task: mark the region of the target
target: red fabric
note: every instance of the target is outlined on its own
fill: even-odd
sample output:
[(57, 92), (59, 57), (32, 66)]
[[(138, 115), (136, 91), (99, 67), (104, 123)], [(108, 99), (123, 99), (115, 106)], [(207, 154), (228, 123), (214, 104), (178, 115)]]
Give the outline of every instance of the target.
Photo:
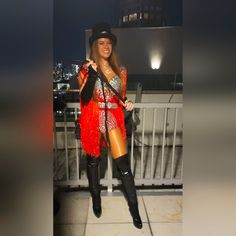
[[(81, 141), (82, 147), (86, 153), (95, 157), (100, 157), (100, 146), (106, 147), (104, 140), (101, 142), (99, 130), (99, 108), (97, 103), (93, 99), (86, 105), (82, 104), (82, 101), (80, 101), (81, 110), (81, 114), (78, 120), (81, 130)], [(115, 96), (113, 102), (117, 102), (119, 108), (115, 109), (108, 109), (114, 116), (117, 122), (118, 127), (120, 127), (124, 138), (126, 141), (126, 133), (124, 119), (124, 114), (122, 105), (119, 102)], [(123, 97), (127, 96), (126, 95), (126, 85), (127, 75), (126, 71), (123, 67), (121, 70), (123, 77), (123, 83), (124, 87), (123, 92)], [(80, 86), (85, 81), (87, 81), (87, 73), (84, 69), (80, 72), (85, 76), (83, 78), (79, 78), (80, 82)]]

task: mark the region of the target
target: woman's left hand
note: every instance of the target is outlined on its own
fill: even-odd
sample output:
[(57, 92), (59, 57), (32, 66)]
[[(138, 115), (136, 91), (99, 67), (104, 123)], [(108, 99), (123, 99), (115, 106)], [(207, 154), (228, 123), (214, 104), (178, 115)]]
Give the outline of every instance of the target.
[(124, 104), (124, 106), (127, 112), (128, 111), (132, 111), (134, 109), (134, 105), (132, 101), (127, 100)]

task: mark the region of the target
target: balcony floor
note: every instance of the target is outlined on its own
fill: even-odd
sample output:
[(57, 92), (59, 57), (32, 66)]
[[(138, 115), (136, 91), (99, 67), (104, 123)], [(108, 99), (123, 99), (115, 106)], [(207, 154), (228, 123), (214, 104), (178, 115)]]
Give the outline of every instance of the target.
[(138, 193), (139, 208), (141, 217), (143, 222), (143, 227), (141, 230), (137, 229), (133, 226), (132, 219), (129, 213), (128, 206), (122, 193), (118, 189), (112, 193), (102, 192), (102, 215), (99, 219), (93, 215), (91, 198), (87, 192), (80, 191), (78, 192), (62, 192), (58, 194), (58, 199), (60, 203), (60, 209), (54, 219), (54, 235), (59, 236), (137, 236), (141, 235), (150, 236), (182, 236), (182, 193), (178, 191), (173, 192), (156, 190), (147, 191), (139, 190)]

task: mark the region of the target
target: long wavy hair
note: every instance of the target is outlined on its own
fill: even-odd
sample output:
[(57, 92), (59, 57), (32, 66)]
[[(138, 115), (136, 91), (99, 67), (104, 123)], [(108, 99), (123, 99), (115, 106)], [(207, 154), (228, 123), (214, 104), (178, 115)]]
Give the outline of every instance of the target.
[[(113, 71), (121, 78), (121, 79), (123, 83), (123, 77), (120, 70), (121, 65), (119, 60), (118, 55), (116, 51), (116, 48), (112, 41), (111, 40), (112, 44), (112, 51), (110, 57), (109, 56), (108, 61)], [(91, 47), (90, 54), (90, 59), (92, 59), (97, 65), (100, 70), (101, 70), (101, 66), (99, 64), (98, 44), (98, 40), (95, 40), (92, 45)]]

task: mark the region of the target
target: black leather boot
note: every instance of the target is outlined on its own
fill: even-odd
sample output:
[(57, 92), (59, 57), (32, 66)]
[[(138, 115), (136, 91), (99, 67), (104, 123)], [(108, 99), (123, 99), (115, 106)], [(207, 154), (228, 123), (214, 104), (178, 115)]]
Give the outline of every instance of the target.
[(89, 190), (91, 194), (93, 205), (93, 211), (96, 217), (98, 218), (101, 216), (102, 212), (101, 203), (101, 199), (100, 192), (101, 192), (99, 184), (98, 173), (98, 168), (100, 160), (100, 158), (93, 157), (89, 155), (87, 155), (87, 174), (89, 185)]
[(139, 214), (138, 205), (137, 195), (136, 192), (134, 180), (130, 167), (128, 156), (127, 154), (115, 159), (114, 160), (116, 165), (117, 165), (120, 176), (124, 190), (128, 203), (130, 212), (133, 219), (133, 222), (134, 226), (140, 229), (142, 228), (142, 222)]

